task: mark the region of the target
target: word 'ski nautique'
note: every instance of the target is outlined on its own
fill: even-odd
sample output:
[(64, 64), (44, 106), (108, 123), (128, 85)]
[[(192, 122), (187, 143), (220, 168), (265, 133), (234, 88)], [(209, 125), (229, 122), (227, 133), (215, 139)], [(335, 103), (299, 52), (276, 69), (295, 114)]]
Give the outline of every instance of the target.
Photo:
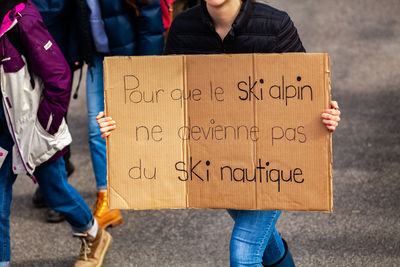
[[(184, 161), (179, 161), (175, 163), (174, 168), (176, 172), (176, 177), (179, 181), (186, 182), (192, 181), (203, 182), (209, 182), (213, 179), (217, 179), (221, 181), (225, 181), (247, 183), (264, 183), (274, 185), (276, 185), (277, 192), (281, 192), (281, 188), (282, 184), (290, 183), (301, 184), (305, 181), (303, 174), (305, 174), (301, 168), (285, 169), (274, 166), (271, 162), (259, 159), (253, 168), (249, 168), (241, 166), (237, 166), (225, 165), (216, 167), (208, 160), (195, 160), (190, 156), (188, 164)], [(130, 168), (128, 172), (129, 179), (138, 180), (144, 179), (148, 180), (153, 180), (157, 179), (157, 167), (150, 168), (144, 165), (140, 158), (138, 164)], [(210, 168), (217, 168), (211, 172)], [(213, 172), (216, 177), (211, 176)]]

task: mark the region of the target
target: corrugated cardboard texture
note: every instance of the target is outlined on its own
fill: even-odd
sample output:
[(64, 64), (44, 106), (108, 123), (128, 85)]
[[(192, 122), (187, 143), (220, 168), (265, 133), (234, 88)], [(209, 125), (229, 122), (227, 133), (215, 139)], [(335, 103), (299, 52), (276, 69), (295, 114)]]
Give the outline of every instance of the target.
[(106, 105), (106, 113), (112, 116), (117, 123), (117, 128), (107, 141), (108, 179), (111, 207), (125, 208), (156, 209), (175, 207), (180, 208), (186, 207), (186, 185), (171, 175), (170, 165), (172, 160), (177, 161), (184, 158), (181, 141), (174, 136), (160, 133), (162, 124), (162, 132), (174, 133), (176, 129), (184, 124), (184, 114), (178, 101), (165, 101), (171, 88), (183, 88), (183, 57), (119, 57), (115, 58), (107, 58), (104, 63), (104, 82)]
[(332, 211), (332, 185), (331, 136), (322, 123), (320, 115), (330, 102), (330, 83), (329, 56), (325, 54), (240, 54), (236, 55), (207, 55), (128, 57), (107, 57), (104, 62), (104, 83), (107, 115), (113, 117), (117, 123), (117, 128), (107, 140), (108, 178), (111, 208), (128, 209), (203, 208), (226, 208), (239, 209)]

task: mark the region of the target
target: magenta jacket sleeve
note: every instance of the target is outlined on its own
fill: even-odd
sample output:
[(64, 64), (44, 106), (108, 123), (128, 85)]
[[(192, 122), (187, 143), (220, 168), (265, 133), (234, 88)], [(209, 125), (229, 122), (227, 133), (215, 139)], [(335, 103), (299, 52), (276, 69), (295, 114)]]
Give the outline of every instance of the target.
[(38, 119), (44, 129), (48, 128), (48, 132), (52, 134), (56, 133), (67, 111), (69, 103), (71, 91), (71, 71), (67, 62), (53, 39), (45, 27), (39, 13), (36, 9), (29, 9), (28, 14), (23, 14), (18, 23), (21, 42), (26, 51), (27, 60), (33, 73), (39, 76), (43, 82), (43, 86), (42, 99), (38, 111)]

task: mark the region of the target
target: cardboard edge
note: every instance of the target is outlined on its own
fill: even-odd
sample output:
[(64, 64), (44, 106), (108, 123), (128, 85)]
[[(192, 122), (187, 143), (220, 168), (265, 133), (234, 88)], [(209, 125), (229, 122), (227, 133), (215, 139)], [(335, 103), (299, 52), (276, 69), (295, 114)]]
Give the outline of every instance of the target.
[[(253, 142), (252, 147), (252, 159), (253, 169), (255, 169), (256, 163), (255, 163), (258, 157), (257, 148), (257, 142)], [(259, 126), (257, 112), (257, 106), (258, 102), (257, 101), (253, 101), (253, 125), (255, 125)], [(254, 192), (255, 190), (254, 197), (255, 209), (259, 209), (258, 192), (258, 185), (256, 182), (254, 185)], [(257, 54), (251, 54), (252, 66), (252, 76), (254, 80), (256, 71), (255, 68)], [(258, 76), (257, 79), (259, 78)]]
[[(183, 54), (182, 59), (183, 83), (183, 87), (184, 95), (189, 93), (186, 91), (188, 90), (187, 79), (187, 56)], [(188, 140), (182, 140), (182, 151), (183, 161), (187, 163), (189, 162), (188, 160), (190, 156), (190, 144)], [(183, 125), (186, 126), (188, 125), (188, 99), (184, 99), (183, 112)], [(189, 183), (185, 181), (185, 201), (184, 206), (186, 209), (190, 207), (189, 198)]]
[[(108, 66), (107, 68), (108, 64), (107, 62), (111, 59), (107, 57), (105, 57), (103, 61), (103, 91), (104, 97), (104, 112), (107, 116), (108, 112), (108, 108), (106, 98), (107, 100), (107, 92), (108, 88), (107, 84), (108, 80), (107, 81), (107, 76), (108, 70), (107, 72)], [(111, 186), (110, 185), (109, 168), (107, 167), (106, 177), (107, 181), (107, 193), (109, 197), (107, 198), (108, 206), (110, 206), (110, 202), (111, 190), (110, 191)], [(107, 137), (106, 142), (106, 162), (107, 166), (111, 166), (109, 161), (110, 157), (109, 146), (109, 137)]]
[[(127, 201), (119, 194), (118, 193), (117, 191), (112, 188), (112, 186), (108, 186), (107, 188), (109, 196), (110, 196), (112, 191), (112, 195), (117, 197), (119, 200), (119, 204), (115, 207), (110, 205), (110, 197), (108, 199), (108, 205), (110, 209), (132, 209)], [(124, 203), (123, 204), (122, 206), (120, 203)]]
[[(333, 212), (333, 167), (332, 146), (332, 133), (329, 133), (329, 136), (327, 141), (329, 150), (328, 153), (328, 175), (329, 179), (328, 183), (329, 197), (328, 201), (329, 205), (327, 213), (328, 212)], [(330, 108), (331, 96), (331, 79), (330, 62), (330, 58), (328, 53), (324, 53), (324, 58), (325, 80), (325, 90), (324, 90), (328, 95), (328, 96), (324, 98), (328, 101), (326, 104), (327, 107)]]

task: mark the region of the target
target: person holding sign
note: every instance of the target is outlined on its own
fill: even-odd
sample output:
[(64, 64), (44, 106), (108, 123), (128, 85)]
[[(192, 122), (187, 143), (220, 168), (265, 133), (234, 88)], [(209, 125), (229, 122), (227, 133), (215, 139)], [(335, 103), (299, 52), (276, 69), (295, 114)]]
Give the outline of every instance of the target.
[(10, 236), (10, 207), (12, 199), (12, 187), (18, 174), (27, 174), (33, 181), (38, 183), (46, 201), (51, 208), (61, 213), (70, 225), (74, 236), (80, 239), (81, 243), (80, 258), (76, 261), (75, 266), (101, 266), (105, 255), (112, 241), (111, 235), (98, 224), (89, 207), (76, 189), (68, 183), (67, 173), (63, 156), (66, 152), (66, 147), (72, 140), (64, 117), (68, 108), (71, 91), (71, 70), (57, 45), (47, 30), (38, 11), (30, 0), (0, 0), (0, 17), (1, 21), (0, 34), (1, 65), (0, 77), (1, 81), (0, 100), (0, 239), (2, 247), (0, 253), (0, 266), (9, 266), (11, 257)]
[(163, 45), (164, 41), (163, 32), (164, 31), (159, 0), (151, 1), (119, 0), (86, 0), (91, 11), (90, 16), (90, 21), (94, 44), (95, 52), (93, 55), (93, 64), (89, 66), (86, 84), (87, 96), (87, 103), (89, 122), (89, 142), (93, 168), (95, 176), (97, 189), (97, 199), (92, 209), (96, 219), (102, 227), (116, 226), (122, 223), (122, 217), (119, 210), (108, 209), (107, 178), (106, 143), (101, 137), (96, 121), (96, 116), (98, 112), (104, 109), (103, 64), (104, 57), (110, 55), (117, 56), (146, 55), (158, 55), (162, 53)]
[[(205, 0), (201, 4), (178, 15), (171, 26), (164, 54), (209, 54), (232, 53), (276, 53), (305, 52), (304, 48), (293, 23), (287, 13), (280, 11), (262, 3), (256, 3), (250, 0)], [(287, 245), (275, 228), (276, 223), (282, 211), (227, 210), (235, 222), (230, 243), (230, 266), (295, 266)], [(322, 122), (330, 132), (335, 131), (340, 119), (340, 113), (338, 103), (332, 100), (331, 108), (322, 111)], [(106, 139), (116, 127), (116, 122), (110, 117), (104, 117), (104, 113), (100, 112), (97, 117), (102, 137)]]

